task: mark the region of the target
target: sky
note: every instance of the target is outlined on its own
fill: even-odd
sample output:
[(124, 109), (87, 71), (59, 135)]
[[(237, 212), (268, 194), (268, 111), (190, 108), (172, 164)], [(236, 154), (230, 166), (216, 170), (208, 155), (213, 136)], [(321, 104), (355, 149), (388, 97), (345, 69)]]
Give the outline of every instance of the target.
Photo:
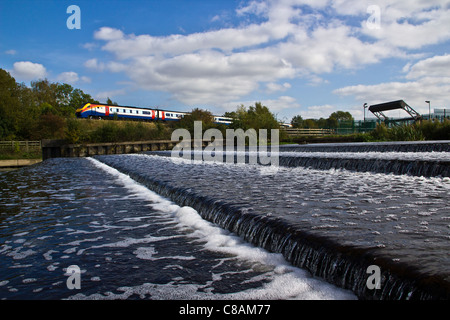
[[(29, 86), (30, 82), (45, 78), (52, 82), (67, 83), (88, 93), (103, 103), (108, 98), (120, 104), (188, 112), (194, 108), (206, 109), (217, 115), (236, 110), (238, 105), (251, 106), (257, 101), (267, 106), (280, 121), (290, 122), (293, 116), (300, 115), (304, 118), (327, 118), (333, 112), (340, 110), (350, 112), (356, 120), (374, 117), (362, 106), (402, 99), (421, 114), (428, 114), (429, 106), (425, 101), (430, 101), (431, 108), (450, 108), (450, 0), (222, 0), (97, 0), (93, 1), (59, 0), (0, 0), (0, 68), (7, 70), (16, 80)], [(392, 116), (407, 116), (397, 110)]]

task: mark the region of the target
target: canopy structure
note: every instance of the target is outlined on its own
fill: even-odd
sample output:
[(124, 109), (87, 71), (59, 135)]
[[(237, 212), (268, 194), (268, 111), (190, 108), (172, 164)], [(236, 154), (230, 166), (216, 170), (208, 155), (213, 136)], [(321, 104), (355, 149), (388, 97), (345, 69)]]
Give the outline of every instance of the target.
[[(370, 105), (369, 110), (380, 120), (385, 121), (389, 120), (390, 121), (407, 121), (412, 120), (417, 121), (423, 117), (411, 107), (407, 103), (402, 100), (398, 100), (374, 105)], [(408, 118), (396, 119), (389, 119), (383, 112), (392, 110), (396, 110), (401, 109), (405, 111), (410, 117)]]

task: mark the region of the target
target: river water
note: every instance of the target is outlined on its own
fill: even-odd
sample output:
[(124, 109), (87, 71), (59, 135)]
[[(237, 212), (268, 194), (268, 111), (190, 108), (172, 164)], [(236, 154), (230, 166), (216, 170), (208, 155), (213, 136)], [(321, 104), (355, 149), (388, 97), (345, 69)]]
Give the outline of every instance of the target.
[[(0, 173), (0, 298), (9, 299), (268, 299), (447, 298), (450, 279), (450, 217), (449, 204), (450, 178), (438, 174), (428, 178), (419, 175), (336, 169), (320, 170), (300, 165), (273, 168), (249, 164), (234, 164), (173, 158), (165, 156), (144, 154), (100, 156), (94, 158), (50, 159), (40, 164), (10, 172)], [(389, 161), (399, 157), (407, 161), (448, 161), (448, 152), (440, 150), (434, 153), (420, 152), (404, 154), (373, 153), (369, 156)], [(368, 265), (377, 265), (382, 271), (382, 289), (373, 291), (366, 287)], [(66, 270), (71, 264), (81, 267), (81, 289), (68, 290)], [(307, 157), (302, 151), (289, 150), (284, 157)], [(352, 152), (338, 156), (360, 161), (361, 157)]]
[[(0, 174), (1, 195), (0, 200), (0, 298), (5, 299), (355, 299), (353, 294), (312, 277), (305, 271), (291, 266), (281, 256), (250, 245), (234, 235), (202, 219), (194, 209), (186, 207), (182, 208), (158, 195), (112, 168), (90, 159), (78, 158), (74, 159), (51, 159), (34, 166)], [(72, 264), (81, 268), (81, 289), (68, 290), (66, 270)]]

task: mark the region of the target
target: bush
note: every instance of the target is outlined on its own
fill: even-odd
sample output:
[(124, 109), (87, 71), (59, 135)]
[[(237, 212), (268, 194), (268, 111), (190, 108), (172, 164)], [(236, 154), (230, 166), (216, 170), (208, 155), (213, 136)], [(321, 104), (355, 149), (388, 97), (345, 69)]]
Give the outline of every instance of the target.
[(428, 121), (423, 121), (417, 125), (418, 128), (422, 133), (426, 140), (450, 140), (450, 120), (445, 118), (444, 122), (434, 121), (426, 120)]

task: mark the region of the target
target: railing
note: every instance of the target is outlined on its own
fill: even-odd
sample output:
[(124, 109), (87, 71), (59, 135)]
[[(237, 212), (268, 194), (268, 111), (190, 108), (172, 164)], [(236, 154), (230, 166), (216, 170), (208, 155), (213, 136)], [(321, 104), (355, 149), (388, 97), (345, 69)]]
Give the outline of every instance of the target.
[(28, 152), (33, 151), (37, 151), (41, 150), (41, 141), (0, 141), (0, 152), (4, 152), (6, 151), (13, 152), (24, 151)]
[(336, 132), (332, 129), (327, 129), (307, 128), (286, 128), (285, 130), (288, 136), (298, 136), (305, 135), (309, 136), (328, 135), (334, 134)]

